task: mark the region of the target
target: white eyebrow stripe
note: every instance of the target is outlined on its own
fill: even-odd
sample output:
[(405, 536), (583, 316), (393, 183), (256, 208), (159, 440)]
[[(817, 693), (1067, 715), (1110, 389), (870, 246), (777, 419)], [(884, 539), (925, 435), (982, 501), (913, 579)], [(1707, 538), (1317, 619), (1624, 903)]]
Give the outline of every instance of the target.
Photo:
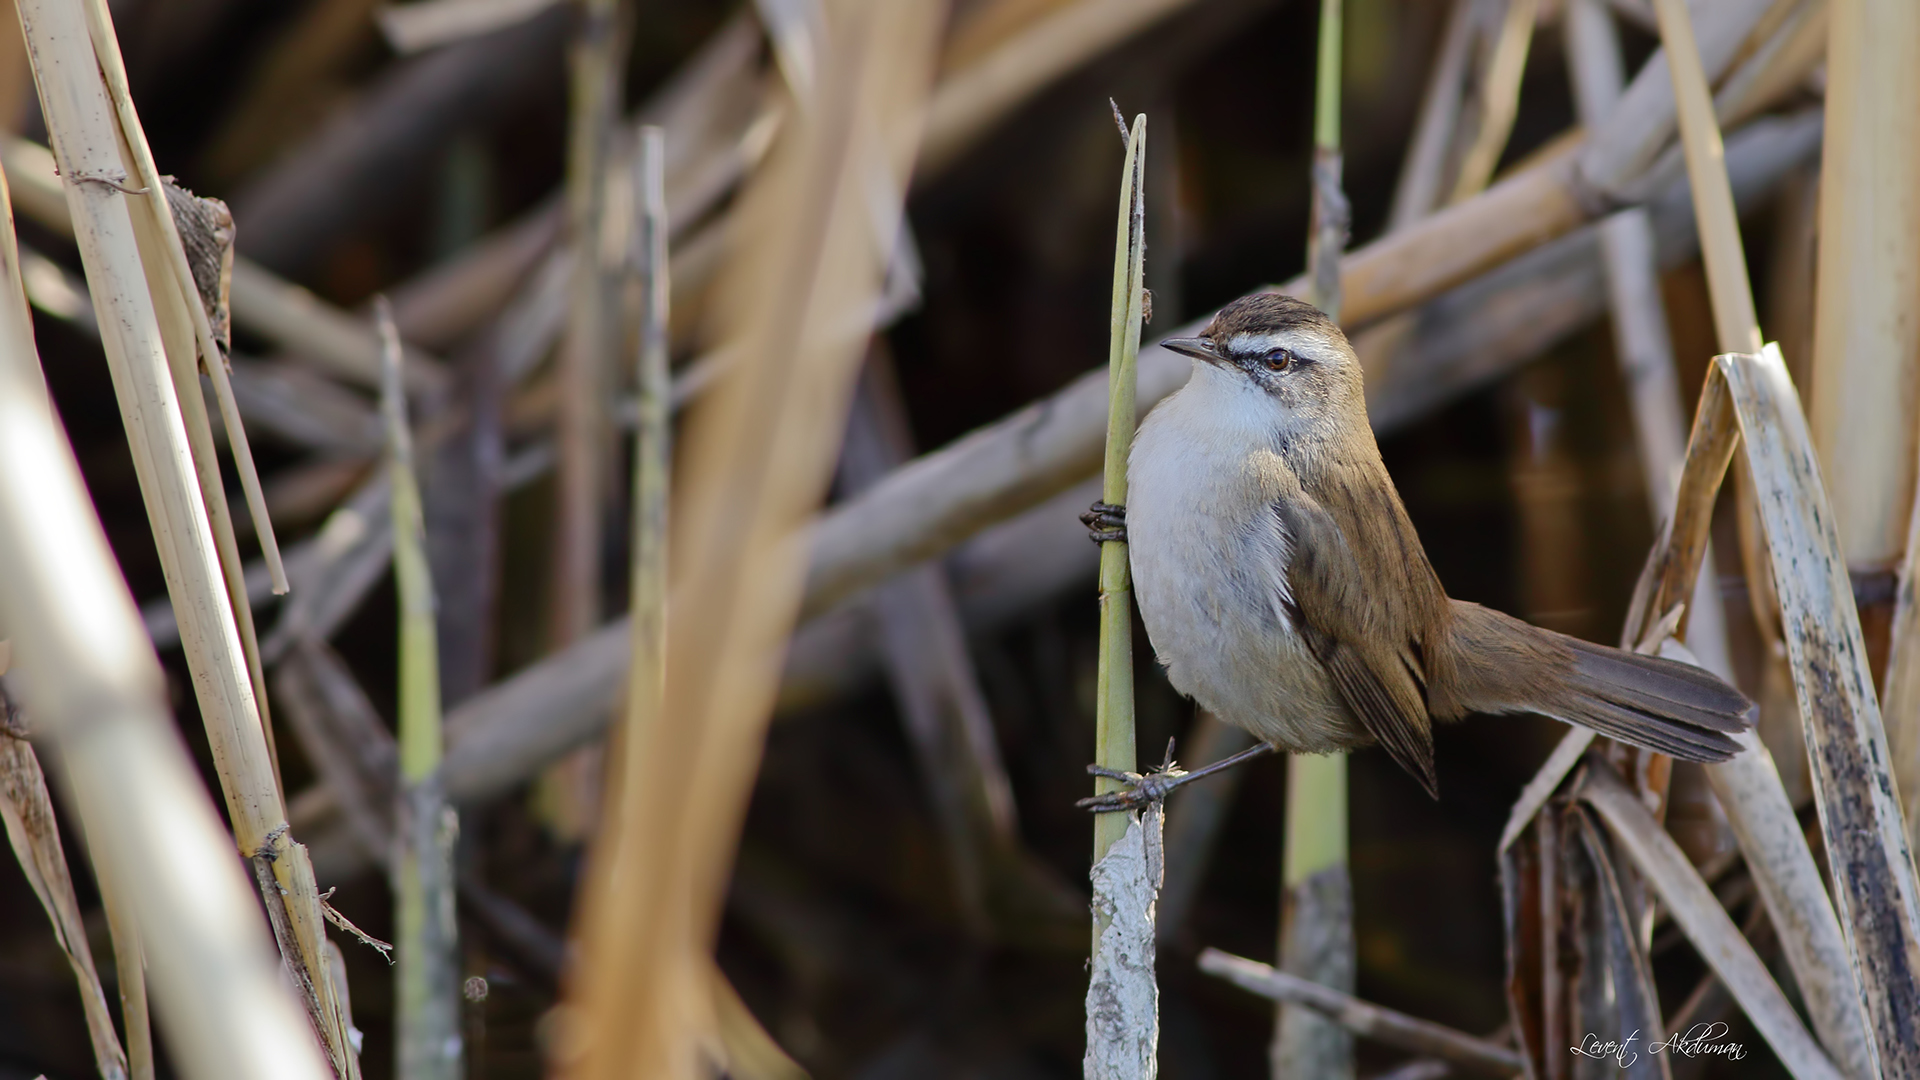
[(1233, 335), (1226, 344), (1226, 351), (1232, 355), (1257, 356), (1276, 348), (1286, 348), (1305, 359), (1314, 359), (1332, 343), (1325, 335), (1297, 329), (1260, 334), (1245, 332)]

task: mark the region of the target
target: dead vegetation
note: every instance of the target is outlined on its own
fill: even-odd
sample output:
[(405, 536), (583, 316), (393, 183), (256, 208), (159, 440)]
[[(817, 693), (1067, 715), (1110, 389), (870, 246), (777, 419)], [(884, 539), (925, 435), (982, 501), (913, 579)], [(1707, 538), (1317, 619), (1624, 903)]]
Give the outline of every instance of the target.
[[(21, 872), (0, 871), (0, 1076), (792, 1077), (1099, 1076), (1604, 1076), (1628, 1064), (1606, 1045), (1637, 1033), (1644, 1075), (1920, 1079), (1920, 894), (1908, 833), (1920, 820), (1919, 445), (1920, 11), (1906, 0), (671, 0), (311, 0), (266, 11), (218, 0), (19, 0), (0, 42), (0, 160), (12, 215), (0, 252), (0, 808)], [(1263, 285), (1337, 309), (1366, 367), (1369, 412), (1388, 464), (1449, 592), (1573, 634), (1701, 663), (1758, 701), (1758, 728), (1732, 762), (1700, 768), (1529, 719), (1477, 720), (1441, 733), (1437, 805), (1378, 753), (1250, 766), (1200, 782), (1142, 817), (1082, 814), (1087, 762), (1130, 772), (1174, 739), (1189, 768), (1249, 745), (1172, 693), (1132, 623), (1123, 544), (1090, 545), (1074, 517), (1095, 499), (1119, 505), (1132, 422), (1185, 381), (1187, 361), (1151, 344)]]

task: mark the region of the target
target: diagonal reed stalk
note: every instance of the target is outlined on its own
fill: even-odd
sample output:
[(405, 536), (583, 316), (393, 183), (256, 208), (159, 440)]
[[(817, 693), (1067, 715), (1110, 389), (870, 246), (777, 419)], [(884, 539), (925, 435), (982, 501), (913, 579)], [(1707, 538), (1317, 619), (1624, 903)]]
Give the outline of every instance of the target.
[(81, 255), (103, 332), (102, 341), (196, 689), (239, 850), (250, 859), (289, 973), (301, 991), (316, 1038), (327, 1048), (337, 1076), (357, 1076), (344, 1019), (327, 973), (323, 920), (306, 850), (291, 839), (254, 677), (234, 603), (239, 563), (224, 522), (225, 509), (196, 373), (200, 352), (185, 286), (173, 281), (163, 192), (154, 182), (139, 186), (142, 156), (122, 148), (143, 143), (114, 105), (101, 72), (116, 67), (117, 56), (102, 56), (100, 43), (112, 38), (103, 7), (29, 0), (18, 7)]
[[(1289, 754), (1278, 959), (1283, 971), (1349, 993), (1354, 989), (1355, 969), (1351, 882), (1348, 870), (1347, 761), (1345, 754), (1313, 755)], [(1347, 240), (1350, 213), (1341, 185), (1342, 166), (1340, 129), (1342, 22), (1342, 0), (1322, 0), (1315, 91), (1312, 219), (1310, 223), (1307, 273), (1310, 300), (1337, 322), (1342, 312), (1341, 259)], [(1302, 1007), (1283, 1003), (1277, 1008), (1269, 1053), (1270, 1075), (1276, 1080), (1336, 1080), (1353, 1074), (1353, 1039), (1343, 1028)], [(1521, 0), (1510, 0), (1514, 7), (1532, 7)]]
[(809, 526), (826, 489), (888, 253), (893, 247), (944, 12), (938, 0), (830, 0), (813, 107), (794, 111), (735, 213), (741, 229), (723, 284), (723, 348), (738, 355), (688, 417), (680, 447), (671, 543), (676, 558), (667, 633), (670, 665), (661, 715), (669, 720), (638, 731), (623, 756), (638, 767), (612, 781), (622, 800), (585, 887), (603, 894), (583, 901), (580, 947), (568, 986), (569, 1034), (555, 1056), (555, 1074), (592, 1080), (622, 1076), (691, 1077), (699, 1067), (699, 1043), (713, 1025), (710, 995), (699, 992), (778, 680), (780, 654), (800, 609)]
[(0, 566), (0, 625), (31, 630), (13, 640), (17, 667), (33, 688), (29, 704), (48, 738), (61, 747), (66, 793), (104, 880), (141, 883), (132, 914), (143, 942), (175, 1064), (182, 1075), (201, 1080), (242, 1076), (272, 1076), (314, 1080), (333, 1075), (273, 957), (270, 937), (223, 828), (168, 711), (164, 677), (91, 507), (72, 451), (50, 414), (22, 306), (0, 301)]
[(386, 297), (378, 297), (375, 311), (384, 346), (381, 407), (386, 429), (394, 572), (399, 603), (399, 697), (397, 733), (400, 783), (392, 866), (396, 935), (396, 1071), (401, 1080), (453, 1080), (461, 1075), (460, 1007), (452, 861), (454, 818), (441, 790), (439, 768), (442, 756), (441, 706), (434, 593), (405, 398), (400, 340)]

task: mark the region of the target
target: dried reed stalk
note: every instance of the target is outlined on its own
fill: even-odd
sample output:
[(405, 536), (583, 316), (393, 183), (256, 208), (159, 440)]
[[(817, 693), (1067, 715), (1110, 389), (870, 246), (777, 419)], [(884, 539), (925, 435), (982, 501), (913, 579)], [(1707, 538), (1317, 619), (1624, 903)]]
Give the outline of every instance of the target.
[(394, 573), (399, 604), (399, 692), (397, 734), (400, 785), (392, 866), (396, 935), (396, 1074), (406, 1080), (450, 1080), (461, 1075), (459, 984), (452, 866), (453, 816), (444, 799), (438, 774), (442, 753), (441, 708), (434, 594), (402, 378), (402, 351), (389, 306), (383, 297), (376, 299), (378, 324), (385, 347), (381, 405), (386, 426)]
[[(1675, 485), (1685, 454), (1687, 428), (1660, 283), (1652, 222), (1647, 210), (1634, 208), (1612, 216), (1601, 225), (1600, 238), (1606, 269), (1610, 313), (1618, 357), (1628, 390), (1636, 440), (1653, 521), (1658, 522), (1673, 510)], [(1583, 126), (1597, 127), (1618, 103), (1625, 84), (1617, 33), (1600, 0), (1568, 0), (1565, 26), (1566, 46), (1577, 109)], [(1689, 607), (1688, 645), (1708, 669), (1725, 676), (1731, 674), (1723, 607), (1717, 596), (1717, 577), (1709, 552)]]
[[(261, 487), (228, 377), (224, 345), (216, 339), (210, 306), (226, 303), (224, 295), (207, 297), (197, 286), (169, 198), (162, 194), (168, 185), (157, 169), (134, 105), (118, 43), (105, 0), (86, 0), (87, 24), (109, 98), (114, 106), (134, 181), (155, 196), (133, 205), (136, 224), (158, 233), (158, 258), (147, 257), (149, 282), (164, 324), (171, 309), (175, 319), (184, 311), (192, 330), (192, 346), (178, 351), (198, 355), (199, 367), (212, 382), (250, 514), (276, 593), (286, 593), (288, 586)], [(264, 698), (264, 684), (257, 671), (257, 648), (249, 625), (242, 636), (254, 660), (256, 692)], [(209, 238), (222, 245), (222, 263), (231, 264), (231, 233), (222, 238)], [(230, 580), (238, 571), (237, 553), (223, 552), (223, 560), (231, 565)], [(223, 489), (217, 501), (209, 494), (209, 503), (220, 502), (216, 515), (225, 514)], [(244, 600), (235, 598), (236, 608), (245, 608)], [(198, 446), (196, 456), (209, 456)], [(232, 546), (223, 535), (223, 548)]]
[(1827, 123), (1820, 196), (1810, 425), (1830, 491), (1848, 569), (1856, 573), (1903, 572), (1886, 677), (1887, 734), (1907, 815), (1920, 820), (1920, 644), (1912, 598), (1920, 526), (1914, 512), (1920, 405), (1920, 321), (1913, 317), (1914, 296), (1920, 291), (1920, 125), (1900, 101), (1920, 96), (1920, 6), (1875, 0), (1834, 0), (1828, 56)]
[[(817, 580), (839, 579), (848, 569), (838, 557), (877, 560), (876, 580), (895, 564), (910, 566), (957, 547), (960, 565), (979, 559), (981, 582), (1035, 580), (981, 597), (995, 618), (1070, 585), (1088, 550), (1080, 532), (1017, 551), (1007, 546), (1030, 532), (1058, 535), (1036, 522), (1073, 518), (1045, 501), (1098, 471), (1106, 413), (1105, 372), (1095, 371), (1045, 400), (905, 466), (903, 474), (884, 481), (893, 496), (875, 505), (856, 497), (826, 513), (818, 530), (860, 542), (813, 553)], [(1378, 432), (1388, 432), (1502, 374), (1603, 312), (1605, 302), (1597, 239), (1585, 233), (1560, 240), (1436, 301), (1421, 317), (1416, 334), (1387, 360), (1366, 332), (1355, 339), (1369, 372), (1369, 410)], [(574, 647), (535, 664), (449, 713), (448, 793), (457, 802), (491, 800), (603, 729), (624, 675), (629, 649), (625, 622), (616, 621)], [(1756, 122), (1729, 141), (1729, 163), (1744, 205), (1756, 204), (1782, 175), (1818, 151), (1818, 117)], [(847, 624), (843, 610), (802, 629), (790, 661), (783, 705), (796, 707), (872, 671), (838, 652)], [(1662, 266), (1674, 266), (1693, 251), (1689, 194), (1677, 184), (1655, 206)], [(1139, 357), (1138, 403), (1145, 408), (1180, 386), (1190, 361), (1148, 345)], [(384, 488), (365, 510), (344, 515), (339, 532), (379, 544), (370, 574), (377, 576), (385, 560)], [(361, 596), (360, 586), (319, 584), (298, 589), (292, 604), (321, 593), (314, 626), (337, 625), (334, 598)], [(869, 533), (923, 546), (903, 555), (885, 543), (866, 547)], [(929, 537), (915, 513), (944, 522), (947, 531)], [(1097, 490), (1059, 503), (1085, 506)], [(1179, 832), (1180, 804), (1177, 799), (1168, 830)], [(1062, 559), (1057, 544), (1077, 554)], [(1185, 856), (1171, 848), (1174, 866)], [(266, 645), (271, 656), (280, 631)]]
[[(1155, 978), (1153, 905), (1161, 880), (1161, 817), (1157, 806), (1143, 814), (1124, 812), (1096, 813), (1093, 825), (1093, 944), (1086, 1004), (1086, 1046), (1082, 1071), (1087, 1080), (1145, 1080), (1156, 1074), (1159, 1027), (1157, 982)], [(1102, 503), (1124, 509), (1128, 496), (1127, 466), (1136, 426), (1135, 375), (1144, 306), (1146, 116), (1139, 114), (1128, 132), (1118, 203), (1109, 329), (1108, 400)], [(1127, 542), (1117, 536), (1101, 542), (1099, 576), (1099, 647), (1095, 694), (1095, 759), (1098, 767), (1116, 774), (1132, 774), (1136, 764), (1132, 631), (1133, 605)], [(1121, 790), (1120, 781), (1108, 776), (1095, 778), (1095, 795)]]
[(1475, 108), (1470, 116), (1470, 127), (1454, 175), (1448, 203), (1458, 202), (1485, 189), (1507, 144), (1517, 111), (1521, 80), (1538, 16), (1539, 0), (1504, 0), (1484, 53), (1475, 90)]
[(605, 404), (612, 381), (613, 355), (620, 343), (617, 266), (607, 266), (604, 257), (615, 128), (619, 117), (623, 41), (618, 0), (592, 0), (586, 6), (571, 49), (567, 200), (568, 234), (575, 253), (569, 312), (560, 354), (559, 478), (550, 633), (562, 647), (599, 623), (601, 506), (604, 497), (609, 424)]
[[(379, 384), (380, 340), (371, 325), (238, 255), (233, 259), (230, 302), (235, 324), (315, 363), (337, 378), (376, 390)], [(71, 235), (73, 224), (52, 153), (32, 141), (14, 136), (0, 136), (0, 159), (12, 179), (14, 207), (48, 229)], [(445, 390), (448, 377), (439, 361), (414, 349), (408, 349), (408, 384), (411, 392), (433, 396)]]
[(96, 1065), (103, 1080), (116, 1080), (129, 1074), (128, 1058), (121, 1045), (93, 959), (44, 776), (25, 728), (15, 726), (16, 717), (4, 685), (0, 685), (0, 816), (15, 857), (46, 914), (77, 983)]
[(1193, 0), (1083, 0), (1058, 7), (990, 50), (976, 50), (978, 58), (961, 69), (946, 71), (928, 107), (927, 132), (917, 171), (923, 176), (935, 175), (956, 161), (961, 153), (1014, 108), (1063, 76), (1156, 22), (1189, 5)]
[[(667, 631), (671, 664), (663, 716), (624, 752), (643, 769), (615, 779), (622, 811), (602, 823), (607, 853), (590, 871), (578, 971), (570, 981), (571, 1029), (555, 1066), (562, 1075), (591, 1078), (621, 1075), (692, 1076), (696, 1065), (696, 1034), (711, 1025), (710, 1009), (688, 994), (717, 928), (717, 913), (778, 676), (778, 654), (797, 613), (803, 583), (805, 526), (824, 492), (873, 303), (879, 294), (884, 253), (891, 251), (943, 12), (937, 2), (830, 1), (819, 91), (811, 109), (798, 110), (744, 197), (742, 229), (725, 291), (729, 350), (740, 356), (689, 418), (683, 441), (682, 496), (673, 518), (672, 550), (680, 555)], [(896, 193), (876, 206), (876, 190)]]
[(581, 891), (573, 935), (584, 946), (616, 934), (633, 880), (615, 861), (629, 856), (619, 845), (643, 802), (632, 786), (650, 764), (642, 755), (664, 735), (668, 665), (670, 418), (667, 360), (671, 286), (666, 251), (667, 209), (664, 191), (664, 135), (659, 128), (642, 128), (636, 158), (637, 232), (633, 246), (642, 298), (637, 379), (641, 404), (634, 454), (633, 539), (628, 646), (624, 709), (608, 754), (613, 771), (606, 786), (602, 825), (594, 834), (589, 853), (587, 887)]
[[(70, 939), (77, 940), (88, 971), (93, 970), (83, 926), (76, 935), (63, 926), (55, 907), (71, 905), (72, 890), (57, 831), (51, 831), (53, 809), (20, 716), (0, 681), (0, 757), (12, 754), (16, 764), (0, 771), (21, 781), (26, 799), (13, 798), (5, 810), (9, 839), (23, 868), (48, 911), (64, 949)], [(114, 947), (123, 1024), (126, 1035), (126, 1073), (134, 1080), (153, 1080), (155, 1074), (143, 955), (129, 900), (108, 863), (95, 862), (94, 875), (108, 919)], [(0, 167), (0, 213), (6, 216), (0, 234), (0, 302), (7, 309), (0, 316), (0, 339), (17, 334), (30, 345), (32, 324), (27, 308), (6, 172)], [(100, 993), (96, 978), (90, 990), (85, 980), (80, 987), (98, 1065), (104, 1075), (112, 1075), (102, 1054), (108, 1043), (119, 1050), (110, 1018), (97, 1018), (90, 994)], [(24, 390), (31, 404), (48, 422), (53, 420), (51, 402), (37, 367), (30, 367)], [(50, 890), (41, 884), (52, 879), (35, 866), (50, 861), (64, 885), (67, 901), (51, 902), (60, 886)], [(10, 666), (11, 643), (0, 639), (0, 677)], [(41, 824), (49, 827), (45, 838), (35, 839)], [(22, 851), (23, 840), (33, 847), (30, 856)], [(35, 807), (24, 814), (21, 806)], [(79, 926), (76, 908), (73, 926)]]
[(1683, 0), (1655, 0), (1686, 161), (1710, 292), (1715, 328), (1723, 352), (1758, 353), (1762, 344), (1733, 198), (1724, 163), (1724, 148), (1711, 97), (1709, 77), (1694, 30), (1693, 20)]
[[(1676, 123), (1675, 86), (1671, 75), (1667, 47), (1663, 44), (1637, 73), (1605, 125), (1595, 130), (1581, 151), (1580, 174), (1590, 189), (1610, 198), (1629, 198), (1637, 178), (1647, 174), (1673, 137)], [(1710, 84), (1718, 81), (1738, 58), (1741, 49), (1781, 0), (1727, 0), (1702, 10), (1694, 39), (1699, 64)], [(1623, 121), (1630, 116), (1640, 118), (1635, 123)]]
[(1777, 350), (1764, 355), (1723, 357), (1715, 360), (1752, 467), (1803, 718), (1837, 909), (1863, 1004), (1870, 1051), (1883, 1075), (1920, 1075), (1920, 1046), (1905, 1034), (1920, 1011), (1920, 888), (1889, 771), (1887, 751), (1848, 577), (1804, 418)]
[[(1789, 962), (1804, 990), (1816, 1025), (1827, 1045), (1852, 1075), (1868, 1075), (1876, 1051), (1869, 1039), (1872, 1008), (1862, 1017), (1854, 988), (1833, 968), (1838, 955), (1835, 927), (1809, 855), (1791, 841), (1799, 834), (1776, 771), (1754, 751), (1758, 740), (1750, 740), (1750, 749), (1738, 762), (1709, 768), (1708, 775), (1737, 832), (1768, 903), (1780, 907), (1775, 923), (1782, 934)], [(1696, 63), (1689, 15), (1683, 3), (1657, 0), (1656, 9), (1667, 44), (1718, 337), (1724, 350), (1751, 353), (1758, 349), (1760, 336), (1719, 135), (1704, 74)], [(1677, 504), (1671, 537), (1686, 536), (1685, 546), (1704, 554), (1712, 493)], [(1757, 484), (1778, 486), (1778, 476), (1760, 476), (1751, 423), (1804, 423), (1788, 379), (1783, 398), (1766, 404), (1793, 411), (1790, 418), (1740, 421), (1749, 441), (1748, 457)], [(1704, 396), (1696, 421), (1696, 443), (1725, 426), (1713, 416), (1722, 410)], [(1667, 588), (1675, 579), (1669, 572), (1645, 617), (1650, 619), (1680, 595)], [(1800, 686), (1803, 715), (1811, 705), (1796, 657), (1795, 685)], [(1786, 621), (1789, 654), (1797, 657), (1795, 638), (1806, 632)], [(1740, 388), (1731, 375), (1738, 366), (1723, 361), (1715, 370), (1728, 372), (1729, 386)], [(1774, 562), (1775, 593), (1786, 591), (1778, 562)], [(1732, 459), (1731, 430), (1727, 430), (1725, 458)], [(1782, 380), (1786, 374), (1776, 352), (1771, 355)], [(1839, 925), (1851, 934), (1843, 903)], [(1783, 554), (1777, 541), (1770, 544), (1775, 561)], [(1715, 489), (1725, 464), (1711, 474)], [(1748, 558), (1750, 579), (1759, 560)], [(1908, 944), (1920, 948), (1920, 938), (1908, 937)], [(1816, 733), (1807, 730), (1810, 750)], [(1751, 371), (1773, 371), (1763, 364)]]
[(1454, 0), (1439, 44), (1420, 111), (1396, 188), (1389, 218), (1388, 231), (1398, 230), (1426, 216), (1442, 204), (1447, 169), (1458, 126), (1470, 63), (1477, 38), (1476, 0)]
[[(1283, 848), (1283, 888), (1278, 915), (1278, 963), (1286, 973), (1349, 994), (1354, 988), (1356, 965), (1351, 879), (1348, 867), (1348, 791), (1346, 754), (1308, 755), (1288, 755), (1287, 802)], [(1318, 28), (1312, 185), (1307, 270), (1309, 300), (1338, 322), (1342, 314), (1342, 255), (1348, 239), (1350, 211), (1342, 186), (1341, 128), (1342, 0), (1322, 0)], [(1337, 1079), (1354, 1075), (1353, 1038), (1346, 1030), (1313, 1011), (1283, 1002), (1278, 1006), (1268, 1052), (1273, 1080)], [(1530, 27), (1532, 4), (1527, 0), (1509, 0), (1510, 9), (1526, 9)], [(1498, 127), (1497, 109), (1482, 112), (1481, 120)]]
[(1796, 1080), (1842, 1080), (1842, 1075), (1808, 1032), (1759, 957), (1670, 836), (1660, 826), (1637, 795), (1608, 766), (1595, 761), (1578, 787), (1581, 799), (1597, 811), (1623, 849), (1660, 896), (1664, 904)]
[(1357, 999), (1351, 995), (1287, 973), (1258, 962), (1210, 948), (1202, 952), (1198, 962), (1200, 969), (1268, 999), (1308, 1008), (1347, 1031), (1417, 1054), (1429, 1055), (1476, 1074), (1507, 1078), (1524, 1068), (1521, 1057), (1508, 1047), (1431, 1022)]
[[(263, 1075), (317, 1080), (331, 1073), (273, 961), (269, 939), (234, 859), (231, 843), (170, 720), (162, 675), (90, 505), (70, 448), (49, 415), (29, 333), (14, 302), (0, 302), (0, 563), (13, 571), (0, 577), (0, 625), (33, 629), (16, 640), (17, 664), (34, 688), (29, 703), (48, 738), (61, 745), (68, 793), (96, 863), (115, 881), (141, 883), (134, 915), (149, 958), (172, 1050), (182, 1074), (203, 1079)], [(69, 9), (63, 34), (46, 35), (37, 10), (26, 21), (30, 38), (43, 50), (85, 40), (78, 11)], [(118, 244), (131, 251), (130, 228), (121, 225)], [(96, 117), (108, 116), (103, 94), (93, 102)], [(163, 388), (169, 383), (155, 371), (149, 378)]]
[[(315, 1035), (329, 1049), (336, 1075), (353, 1076), (352, 1056), (324, 964), (322, 916), (305, 851), (288, 836), (282, 799), (206, 501), (212, 455), (204, 425), (187, 426), (203, 407), (193, 369), (199, 356), (180, 290), (150, 287), (149, 266), (157, 276), (168, 270), (155, 222), (162, 193), (149, 184), (142, 207), (129, 206), (127, 162), (120, 149), (124, 133), (105, 87), (87, 12), (44, 0), (20, 4), (21, 17), (94, 302), (102, 314), (103, 341), (159, 552), (181, 621), (183, 639), (239, 848), (253, 860), (288, 968), (303, 993)], [(179, 392), (190, 378), (192, 393)]]
[[(205, 371), (213, 386), (274, 594), (285, 594), (289, 586), (226, 368), (225, 281), (232, 257), (232, 223), (223, 205), (195, 197), (175, 187), (157, 171), (134, 106), (106, 3), (89, 0), (84, 4), (88, 28), (108, 97), (116, 110), (122, 155), (133, 179), (151, 195), (128, 205), (204, 502), (277, 786), (278, 764), (258, 643), (234, 527), (219, 466), (199, 375)], [(198, 281), (189, 263), (180, 227), (182, 214), (189, 217), (204, 258), (216, 264), (202, 269), (212, 280)], [(217, 317), (221, 323), (217, 337), (213, 322)]]
[[(667, 653), (668, 539), (671, 421), (668, 339), (671, 288), (667, 246), (669, 224), (665, 188), (665, 132), (659, 127), (642, 127), (635, 159), (638, 233), (634, 247), (642, 299), (637, 372), (639, 419), (635, 438), (630, 619), (632, 651), (627, 688), (626, 746), (638, 744), (645, 726), (658, 717), (664, 704)], [(640, 767), (629, 759), (620, 766), (624, 776)]]
[[(627, 17), (617, 0), (588, 0), (582, 7), (569, 57), (570, 105), (566, 191), (567, 235), (573, 255), (573, 273), (564, 332), (557, 357), (558, 387), (556, 501), (552, 524), (551, 576), (548, 585), (548, 640), (561, 649), (592, 631), (602, 619), (604, 505), (608, 502), (614, 439), (607, 403), (616, 385), (614, 359), (623, 342), (620, 295), (623, 270), (606, 256), (616, 131), (620, 119)], [(551, 768), (540, 781), (535, 804), (546, 824), (567, 841), (581, 841), (592, 830), (601, 800), (602, 755), (598, 747), (585, 747)]]
[(136, 895), (117, 879), (112, 864), (95, 860), (93, 868), (114, 949), (117, 979), (117, 992), (121, 1006), (122, 1026), (126, 1033), (126, 1045), (130, 1080), (155, 1080), (157, 1075), (147, 990), (145, 951), (135, 911)]

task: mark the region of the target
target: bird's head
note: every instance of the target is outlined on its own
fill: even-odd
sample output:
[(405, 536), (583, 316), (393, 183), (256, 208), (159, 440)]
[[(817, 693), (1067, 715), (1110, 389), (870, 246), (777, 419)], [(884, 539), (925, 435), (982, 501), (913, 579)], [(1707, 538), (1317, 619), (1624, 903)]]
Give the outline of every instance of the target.
[(1356, 408), (1364, 426), (1364, 378), (1356, 356), (1342, 330), (1315, 306), (1283, 294), (1263, 293), (1238, 299), (1221, 309), (1197, 337), (1165, 339), (1161, 346), (1205, 362), (1197, 366), (1196, 376), (1227, 381), (1243, 391), (1255, 391), (1291, 426), (1299, 422), (1336, 421)]

